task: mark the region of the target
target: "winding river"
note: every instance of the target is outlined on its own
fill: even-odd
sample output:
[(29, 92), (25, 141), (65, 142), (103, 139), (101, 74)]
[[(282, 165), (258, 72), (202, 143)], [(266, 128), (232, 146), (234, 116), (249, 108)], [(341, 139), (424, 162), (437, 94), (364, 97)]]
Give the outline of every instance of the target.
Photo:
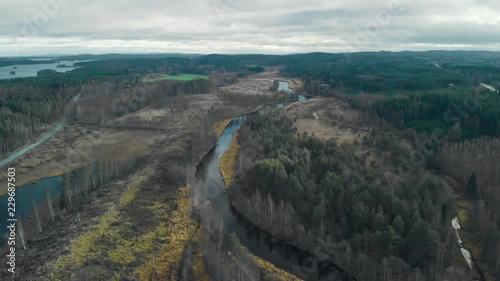
[[(226, 128), (223, 133), (219, 138), (215, 147), (204, 159), (199, 167), (198, 176), (204, 189), (204, 194), (211, 203), (217, 216), (222, 219), (224, 227), (226, 232), (230, 233), (234, 232), (240, 240), (241, 244), (247, 248), (252, 254), (270, 262), (277, 267), (296, 275), (306, 280), (346, 280), (348, 279), (344, 273), (340, 271), (332, 264), (327, 264), (319, 262), (311, 255), (285, 242), (276, 239), (258, 228), (240, 215), (237, 211), (232, 208), (219, 170), (220, 158), (229, 147), (234, 136), (245, 120), (245, 116), (240, 116), (232, 121)], [(276, 104), (275, 109), (283, 108), (283, 104)], [(299, 101), (307, 99), (303, 96), (300, 96)]]

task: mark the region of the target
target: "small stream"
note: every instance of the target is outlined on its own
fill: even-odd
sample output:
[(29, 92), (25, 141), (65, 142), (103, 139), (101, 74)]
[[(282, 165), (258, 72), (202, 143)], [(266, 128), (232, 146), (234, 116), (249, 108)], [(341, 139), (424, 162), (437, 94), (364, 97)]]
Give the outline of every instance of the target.
[(463, 247), (463, 243), (461, 239), (459, 234), (459, 230), (461, 227), (460, 225), (457, 217), (455, 217), (452, 221), (452, 227), (454, 228), (457, 238), (457, 240), (460, 246), (461, 252), (466, 261), (470, 268), (471, 269), (473, 269), (473, 264), (472, 257), (470, 251), (469, 251), (464, 248)]

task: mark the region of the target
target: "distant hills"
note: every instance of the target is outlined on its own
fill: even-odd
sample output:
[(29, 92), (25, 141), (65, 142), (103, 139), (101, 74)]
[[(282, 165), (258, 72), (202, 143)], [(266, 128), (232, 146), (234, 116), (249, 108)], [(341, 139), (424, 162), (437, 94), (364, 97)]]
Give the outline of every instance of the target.
[(329, 60), (341, 57), (349, 57), (353, 56), (359, 59), (366, 56), (385, 57), (400, 57), (398, 58), (410, 57), (424, 59), (434, 59), (446, 57), (450, 59), (455, 58), (482, 59), (500, 59), (500, 52), (490, 51), (457, 51), (431, 50), (429, 51), (412, 51), (390, 52), (386, 51), (372, 52), (340, 53), (326, 53), (318, 52), (298, 54), (269, 55), (261, 54), (208, 54), (180, 53), (162, 53), (128, 54), (113, 53), (103, 54), (57, 55), (48, 56), (6, 57), (0, 59), (0, 67), (14, 65), (56, 63), (62, 60), (109, 60), (132, 59), (157, 59), (172, 58), (197, 59), (208, 64), (216, 64), (221, 61), (231, 60), (246, 61), (250, 64), (260, 62), (263, 64), (269, 64), (270, 60), (280, 64), (283, 58), (292, 59), (307, 59), (315, 61), (320, 60)]

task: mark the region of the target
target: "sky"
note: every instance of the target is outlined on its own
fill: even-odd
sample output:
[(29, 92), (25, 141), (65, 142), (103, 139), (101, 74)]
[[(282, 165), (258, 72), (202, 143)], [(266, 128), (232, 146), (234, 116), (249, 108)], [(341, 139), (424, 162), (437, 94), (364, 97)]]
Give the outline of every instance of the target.
[(334, 0), (121, 0), (25, 0), (5, 1), (0, 2), (0, 56), (54, 55), (73, 54), (180, 52), (189, 53), (249, 53), (276, 54), (318, 52), (397, 51), (406, 50), (487, 50), (500, 51), (500, 0)]

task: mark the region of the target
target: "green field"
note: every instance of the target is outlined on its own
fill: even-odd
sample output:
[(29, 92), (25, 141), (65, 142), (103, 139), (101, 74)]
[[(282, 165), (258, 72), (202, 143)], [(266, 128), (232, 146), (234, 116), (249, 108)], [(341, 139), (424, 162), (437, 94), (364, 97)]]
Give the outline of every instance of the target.
[(197, 79), (208, 79), (208, 76), (195, 74), (181, 74), (177, 75), (159, 74), (151, 74), (153, 75), (148, 75), (144, 80), (144, 81), (149, 82), (153, 82), (163, 80), (172, 80), (187, 81)]

